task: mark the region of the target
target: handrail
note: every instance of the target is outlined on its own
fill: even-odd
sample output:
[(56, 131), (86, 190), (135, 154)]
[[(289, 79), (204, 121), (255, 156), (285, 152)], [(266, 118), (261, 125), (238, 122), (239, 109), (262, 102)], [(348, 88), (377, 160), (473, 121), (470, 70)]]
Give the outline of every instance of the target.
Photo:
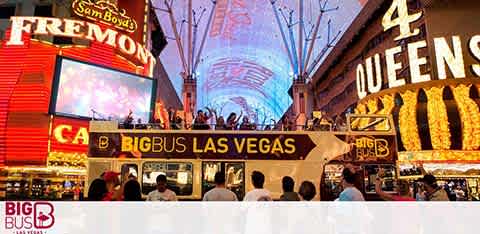
[(282, 124), (272, 125), (252, 124), (247, 127), (242, 127), (240, 124), (233, 128), (229, 128), (225, 126), (219, 126), (215, 124), (193, 124), (185, 126), (185, 125), (170, 124), (169, 128), (165, 128), (165, 124), (153, 123), (127, 124), (119, 123), (119, 129), (135, 129), (158, 130), (200, 130), (221, 131), (219, 130), (227, 131), (231, 130), (232, 131), (345, 131), (347, 126), (340, 126), (336, 127), (334, 124), (328, 123), (324, 123), (317, 126), (293, 125), (280, 125)]

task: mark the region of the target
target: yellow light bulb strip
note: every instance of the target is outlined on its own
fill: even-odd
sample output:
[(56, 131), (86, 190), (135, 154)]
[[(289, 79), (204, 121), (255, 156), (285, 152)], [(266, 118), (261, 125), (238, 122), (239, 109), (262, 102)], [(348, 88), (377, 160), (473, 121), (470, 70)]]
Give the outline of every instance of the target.
[(367, 101), (368, 113), (369, 114), (376, 114), (378, 110), (378, 100), (376, 99), (371, 99)]
[(404, 103), (399, 112), (399, 122), (401, 138), (403, 144), (406, 150), (411, 151), (417, 151), (421, 150), (421, 143), (417, 124), (416, 115), (417, 102), (417, 98), (418, 92), (408, 91), (400, 94), (402, 98)]
[(432, 87), (428, 89), (424, 89), (428, 99), (427, 106), (427, 111), (428, 121), (432, 146), (434, 150), (446, 150), (450, 149), (451, 145), (451, 141), (450, 139), (451, 135), (449, 127), (448, 117), (447, 110), (446, 106), (443, 100), (443, 93), (444, 87)]
[[(378, 114), (383, 115), (391, 115), (392, 112), (395, 106), (394, 100), (394, 96), (392, 95), (386, 95), (380, 98), (380, 99), (383, 105), (383, 109), (378, 112)], [(388, 124), (390, 124), (386, 121), (377, 125), (377, 129), (388, 129)]]
[[(367, 112), (367, 110), (365, 104), (359, 103), (356, 107), (354, 113), (357, 114), (366, 114)], [(357, 129), (361, 126), (360, 119), (357, 119), (351, 123), (350, 124), (352, 128)]]
[(468, 86), (461, 84), (456, 87), (452, 87), (452, 91), (455, 99), (460, 116), (462, 124), (462, 150), (476, 150), (480, 148), (480, 114), (478, 106), (475, 101), (470, 98), (470, 85)]
[(88, 157), (85, 153), (72, 153), (54, 152), (50, 152), (48, 156), (47, 163), (48, 167), (56, 167), (73, 168), (82, 169), (86, 168)]

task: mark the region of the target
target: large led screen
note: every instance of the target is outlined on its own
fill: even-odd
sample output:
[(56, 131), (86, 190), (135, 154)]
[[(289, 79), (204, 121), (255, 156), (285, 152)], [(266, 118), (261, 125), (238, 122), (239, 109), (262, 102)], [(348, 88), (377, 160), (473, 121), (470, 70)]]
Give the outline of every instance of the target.
[(54, 91), (58, 94), (53, 96), (51, 107), (51, 112), (58, 115), (65, 115), (69, 116), (91, 118), (95, 114), (95, 118), (104, 119), (122, 120), (126, 117), (131, 109), (134, 119), (140, 119), (144, 122), (148, 122), (150, 118), (154, 89), (154, 81), (148, 78), (136, 75), (68, 59), (59, 57), (57, 61), (56, 78), (55, 80)]

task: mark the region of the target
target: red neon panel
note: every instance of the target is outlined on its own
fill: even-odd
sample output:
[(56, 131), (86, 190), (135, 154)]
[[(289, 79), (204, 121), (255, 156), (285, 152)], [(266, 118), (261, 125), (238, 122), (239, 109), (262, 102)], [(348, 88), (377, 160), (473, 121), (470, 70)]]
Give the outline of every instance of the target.
[[(6, 46), (4, 41), (0, 41), (0, 166), (6, 165), (11, 166), (39, 165), (45, 166), (48, 153), (49, 128), (50, 120), (48, 113), (51, 95), (51, 90), (55, 68), (56, 56), (60, 54), (64, 56), (83, 61), (102, 65), (124, 71), (145, 75), (150, 73), (145, 69), (140, 69), (115, 54), (115, 49), (100, 43), (92, 43), (90, 48), (77, 47), (61, 48), (48, 44), (30, 40), (28, 34), (23, 35), (25, 46)], [(51, 151), (64, 152), (87, 152), (86, 145), (60, 144), (55, 139), (51, 139)], [(88, 121), (61, 117), (55, 117), (53, 127), (62, 123), (68, 123), (76, 129), (81, 126), (88, 126)], [(7, 30), (5, 38), (9, 38), (10, 31)]]

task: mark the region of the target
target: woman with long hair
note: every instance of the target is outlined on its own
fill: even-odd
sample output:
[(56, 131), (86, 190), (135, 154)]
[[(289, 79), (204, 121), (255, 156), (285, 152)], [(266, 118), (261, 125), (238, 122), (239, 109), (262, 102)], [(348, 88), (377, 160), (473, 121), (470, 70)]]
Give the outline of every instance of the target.
[(135, 180), (132, 179), (125, 183), (124, 187), (124, 191), (123, 198), (124, 196), (124, 201), (142, 201), (141, 190), (140, 184)]
[(106, 183), (103, 179), (95, 179), (91, 184), (89, 187), (88, 194), (88, 201), (102, 201), (104, 197), (107, 193), (108, 192), (107, 188)]

